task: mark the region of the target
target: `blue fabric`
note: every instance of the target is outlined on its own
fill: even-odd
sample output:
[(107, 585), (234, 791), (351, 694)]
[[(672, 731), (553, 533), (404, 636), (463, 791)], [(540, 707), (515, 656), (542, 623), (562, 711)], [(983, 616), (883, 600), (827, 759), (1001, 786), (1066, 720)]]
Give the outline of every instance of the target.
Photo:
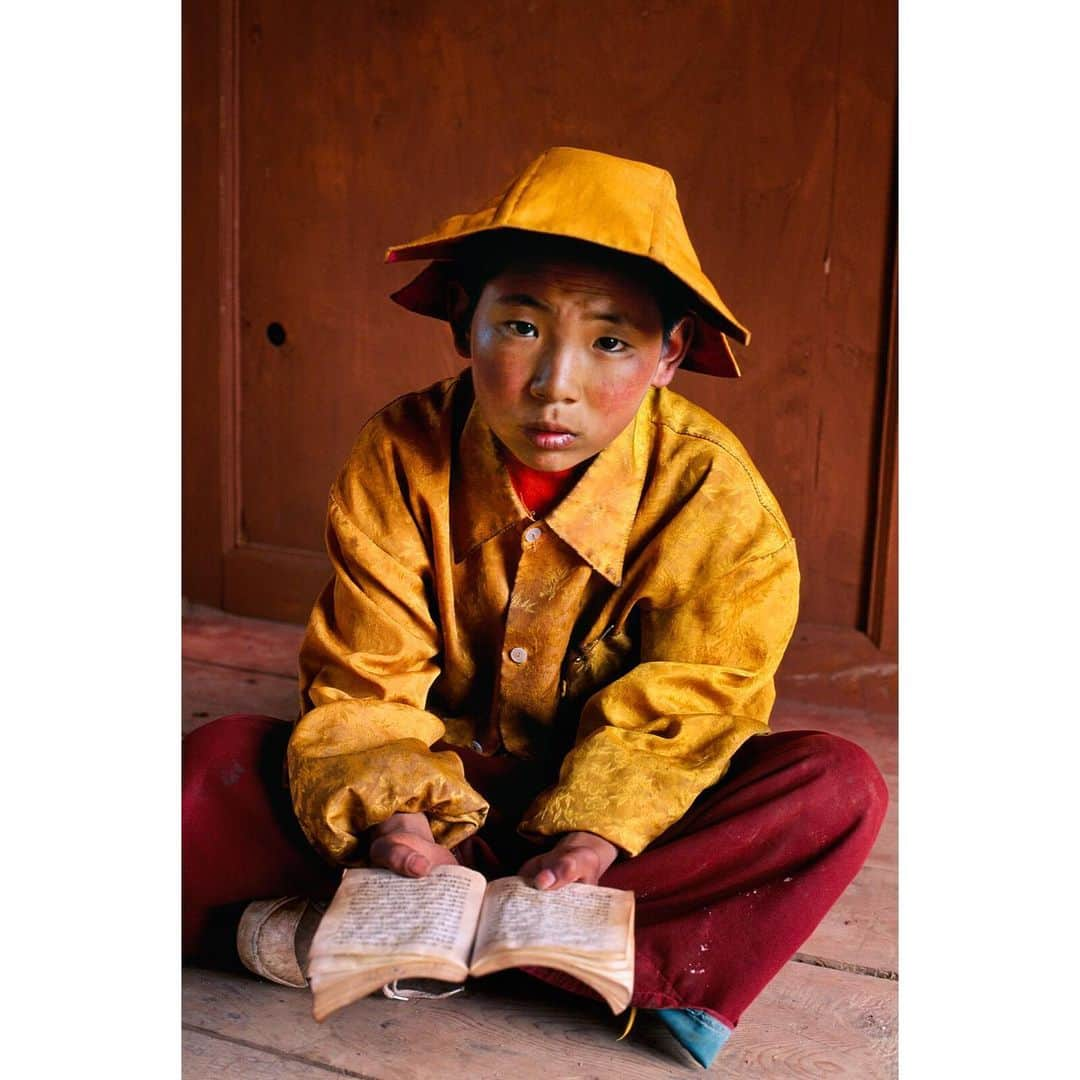
[(701, 1066), (708, 1068), (733, 1031), (714, 1017), (698, 1009), (660, 1009), (655, 1012), (676, 1038)]

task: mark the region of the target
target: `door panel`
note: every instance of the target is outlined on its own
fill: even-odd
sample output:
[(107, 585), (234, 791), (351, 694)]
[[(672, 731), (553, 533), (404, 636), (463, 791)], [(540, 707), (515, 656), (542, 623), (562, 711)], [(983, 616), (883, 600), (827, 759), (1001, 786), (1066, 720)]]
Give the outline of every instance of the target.
[[(896, 15), (893, 3), (810, 2), (750, 3), (535, 0), (530, 4), (439, 2), (238, 0), (223, 84), (235, 97), (235, 169), (237, 262), (235, 355), (235, 465), (236, 545), (225, 564), (225, 594), (232, 609), (293, 619), (310, 605), (312, 582), (327, 570), (320, 558), (326, 491), (364, 419), (392, 398), (461, 370), (445, 325), (407, 313), (386, 298), (421, 266), (383, 266), (385, 247), (420, 235), (448, 214), (474, 208), (549, 144), (579, 145), (648, 161), (670, 169), (702, 264), (738, 317), (754, 331), (752, 345), (736, 351), (745, 376), (737, 381), (680, 373), (674, 386), (725, 421), (744, 442), (780, 501), (800, 544), (804, 620), (865, 627), (879, 484), (885, 361), (893, 251)], [(273, 323), (284, 329), (284, 342), (273, 344), (266, 330)]]

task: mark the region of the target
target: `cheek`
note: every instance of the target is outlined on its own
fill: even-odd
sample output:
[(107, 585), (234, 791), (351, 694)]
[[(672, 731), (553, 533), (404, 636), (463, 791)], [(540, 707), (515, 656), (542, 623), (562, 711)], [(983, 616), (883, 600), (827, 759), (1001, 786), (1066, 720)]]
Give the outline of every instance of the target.
[(474, 383), (477, 389), (477, 393), (492, 400), (503, 401), (510, 399), (515, 395), (515, 382), (512, 370), (498, 365), (484, 364), (476, 364), (474, 361), (473, 370)]
[(610, 415), (613, 421), (627, 413), (635, 412), (649, 384), (648, 374), (638, 372), (632, 377), (615, 373), (605, 374), (593, 382), (590, 395), (590, 403), (596, 412)]
[(478, 397), (494, 403), (502, 404), (516, 400), (520, 396), (524, 377), (522, 365), (511, 362), (510, 358), (503, 356), (480, 341), (474, 351), (472, 365), (474, 383)]

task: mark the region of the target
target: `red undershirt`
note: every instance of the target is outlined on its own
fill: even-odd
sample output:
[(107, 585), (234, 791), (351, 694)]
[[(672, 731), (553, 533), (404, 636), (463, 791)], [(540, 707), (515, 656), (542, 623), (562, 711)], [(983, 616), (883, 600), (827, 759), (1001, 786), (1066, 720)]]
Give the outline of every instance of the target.
[(503, 454), (513, 486), (522, 502), (534, 516), (541, 517), (551, 510), (573, 485), (582, 470), (582, 465), (559, 471), (547, 471), (535, 470), (521, 462), (503, 447)]

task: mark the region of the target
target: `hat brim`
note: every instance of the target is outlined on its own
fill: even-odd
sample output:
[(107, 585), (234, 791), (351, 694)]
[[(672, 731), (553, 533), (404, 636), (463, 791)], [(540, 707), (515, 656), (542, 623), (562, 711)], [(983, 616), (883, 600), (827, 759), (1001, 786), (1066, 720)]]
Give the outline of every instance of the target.
[[(683, 369), (719, 377), (738, 378), (741, 373), (726, 335), (709, 305), (704, 302), (692, 306), (695, 325), (691, 344), (681, 365)], [(431, 263), (413, 279), (389, 296), (394, 302), (415, 313), (448, 321), (447, 296), (453, 263), (447, 260), (438, 260)]]

